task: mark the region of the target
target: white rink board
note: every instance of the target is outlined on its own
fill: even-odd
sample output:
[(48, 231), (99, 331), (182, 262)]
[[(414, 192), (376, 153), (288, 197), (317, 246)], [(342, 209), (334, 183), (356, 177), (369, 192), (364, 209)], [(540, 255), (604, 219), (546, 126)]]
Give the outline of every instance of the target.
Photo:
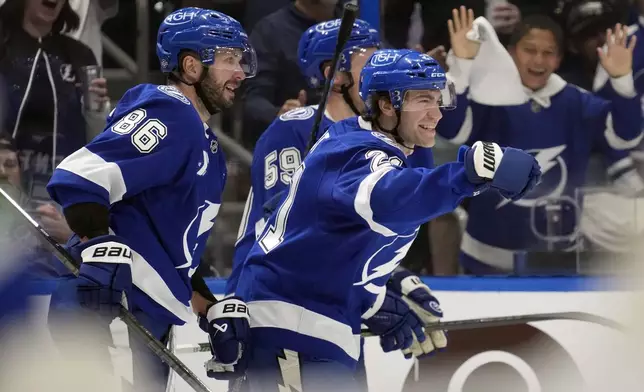
[[(605, 291), (501, 292), (500, 291), (435, 291), (446, 315), (445, 320), (452, 320), (515, 315), (520, 314), (583, 311), (625, 322), (629, 314), (633, 313), (631, 309), (633, 294), (625, 291), (615, 292)], [(533, 323), (534, 327), (551, 337), (565, 349), (574, 361), (587, 385), (584, 391), (632, 391), (644, 383), (644, 373), (633, 368), (636, 362), (629, 360), (633, 345), (632, 339), (619, 332), (600, 326), (580, 321), (550, 321)], [(405, 360), (399, 352), (384, 354), (380, 348), (377, 338), (368, 338), (365, 345), (367, 374), (370, 392), (383, 392), (400, 391), (413, 365), (413, 360)], [(192, 353), (178, 355), (214, 392), (227, 391), (227, 383), (206, 379), (202, 363), (208, 359), (208, 353)], [(176, 329), (176, 344), (198, 344), (207, 341), (205, 334), (194, 323)], [(183, 380), (175, 378), (174, 387), (176, 392), (187, 392), (192, 390)], [(435, 357), (438, 361), (445, 353), (440, 353)]]

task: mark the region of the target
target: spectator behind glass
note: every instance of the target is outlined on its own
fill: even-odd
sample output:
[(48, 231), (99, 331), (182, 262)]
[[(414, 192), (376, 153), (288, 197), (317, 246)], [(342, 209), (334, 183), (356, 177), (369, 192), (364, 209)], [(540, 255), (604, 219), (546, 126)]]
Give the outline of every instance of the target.
[[(43, 239), (31, 233), (25, 221), (18, 213), (7, 210), (11, 208), (4, 200), (0, 200), (0, 248), (2, 252), (4, 262), (14, 260), (22, 265), (27, 264), (19, 279), (19, 287), (29, 295), (43, 295), (53, 292), (58, 282), (58, 277), (66, 272), (64, 267), (43, 244)], [(29, 215), (33, 218), (58, 242), (62, 244), (66, 243), (72, 232), (62, 214), (50, 203), (45, 204), (35, 203), (22, 191), (21, 171), (15, 142), (7, 132), (0, 132), (0, 187), (22, 206)], [(8, 260), (7, 253), (12, 255)]]
[[(602, 60), (603, 66), (612, 77), (608, 85), (615, 89), (609, 102), (567, 83), (554, 73), (561, 60), (563, 48), (563, 34), (559, 25), (546, 16), (533, 15), (524, 19), (511, 38), (509, 66), (514, 65), (518, 71), (518, 87), (523, 89), (527, 103), (492, 105), (495, 91), (487, 91), (488, 105), (471, 100), (472, 81), (499, 76), (497, 70), (502, 59), (500, 52), (488, 65), (479, 62), (474, 76), (473, 64), (483, 46), (466, 38), (466, 34), (472, 27), (473, 13), (467, 15), (463, 9), (455, 10), (449, 25), (453, 53), (449, 73), (458, 93), (458, 107), (452, 111), (446, 111), (437, 128), (438, 133), (455, 144), (470, 144), (476, 140), (485, 140), (526, 150), (534, 154), (542, 169), (543, 175), (540, 185), (520, 201), (512, 202), (493, 192), (479, 195), (469, 200), (467, 227), (461, 245), (461, 263), (467, 271), (477, 274), (507, 273), (513, 271), (516, 251), (571, 250), (572, 243), (564, 238), (573, 234), (576, 223), (574, 212), (570, 205), (563, 202), (553, 204), (554, 210), (542, 203), (546, 199), (557, 199), (563, 196), (574, 198), (576, 189), (586, 185), (586, 174), (592, 151), (599, 151), (605, 159), (604, 173), (617, 184), (641, 190), (644, 186), (634, 170), (628, 150), (642, 138), (639, 115), (639, 102), (628, 86), (632, 81), (629, 57), (633, 51), (623, 39), (616, 40)], [(544, 241), (533, 232), (531, 223), (540, 234), (561, 237), (552, 241)], [(512, 75), (504, 73), (498, 83), (512, 83)], [(623, 32), (618, 26), (617, 35)]]
[[(31, 199), (46, 202), (50, 199), (45, 189), (53, 168), (67, 155), (85, 145), (87, 141), (87, 124), (81, 102), (81, 93), (77, 85), (80, 81), (80, 70), (82, 66), (96, 64), (96, 60), (91, 50), (83, 44), (63, 34), (76, 29), (80, 20), (72, 10), (67, 0), (60, 0), (45, 2), (41, 0), (7, 0), (0, 8), (0, 71), (8, 85), (6, 116), (3, 127), (16, 141), (25, 183), (25, 190)], [(102, 102), (108, 99), (105, 79), (95, 79), (91, 88)]]
[(18, 151), (15, 142), (8, 133), (0, 132), (0, 184), (9, 184), (12, 196), (18, 202), (27, 210), (55, 240), (62, 244), (66, 243), (72, 233), (63, 216), (52, 203), (34, 203), (26, 197), (22, 191), (22, 184), (20, 163), (18, 157)]
[(244, 110), (244, 143), (251, 148), (262, 133), (276, 117), (294, 108), (319, 102), (315, 89), (310, 87), (298, 67), (298, 45), (301, 35), (313, 24), (334, 18), (337, 0), (296, 0), (294, 4), (290, 4), (260, 20), (254, 27), (250, 40), (257, 53), (258, 69), (257, 75), (246, 82), (243, 100)]
[(622, 0), (579, 0), (567, 3), (564, 7), (561, 16), (567, 43), (567, 56), (558, 73), (568, 82), (593, 92), (593, 83), (599, 61), (598, 51), (606, 42), (606, 33), (608, 29), (627, 20), (627, 4)]

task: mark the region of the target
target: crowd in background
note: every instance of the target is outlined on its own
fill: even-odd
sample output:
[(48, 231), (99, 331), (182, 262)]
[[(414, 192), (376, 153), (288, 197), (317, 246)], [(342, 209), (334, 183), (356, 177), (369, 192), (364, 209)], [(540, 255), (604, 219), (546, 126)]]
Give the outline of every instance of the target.
[[(86, 83), (86, 67), (99, 64), (106, 68), (118, 68), (118, 63), (103, 50), (100, 35), (101, 31), (134, 58), (137, 27), (136, 2), (129, 0), (60, 0), (53, 2), (38, 0), (4, 0), (0, 9), (0, 86), (4, 104), (0, 116), (0, 173), (6, 182), (20, 189), (27, 208), (57, 240), (64, 242), (71, 233), (58, 208), (51, 203), (44, 188), (55, 165), (67, 155), (85, 144), (102, 129), (106, 115), (119, 97), (111, 92), (111, 81), (98, 77)], [(638, 36), (639, 26), (644, 23), (644, 0), (531, 0), (495, 1), (381, 0), (380, 29), (384, 47), (407, 47), (430, 52), (449, 70), (454, 66), (447, 53), (463, 52), (450, 35), (447, 21), (453, 17), (453, 9), (464, 5), (490, 22), (503, 45), (507, 46), (517, 62), (517, 43), (512, 37), (525, 37), (516, 31), (528, 25), (552, 33), (554, 47), (523, 48), (531, 63), (526, 69), (536, 80), (555, 72), (566, 81), (612, 102), (618, 110), (626, 106), (602, 90), (612, 75), (606, 67), (597, 67), (601, 62), (597, 49), (607, 44), (607, 30), (619, 23), (629, 26), (628, 34)], [(241, 21), (257, 53), (259, 68), (257, 76), (246, 81), (235, 106), (221, 115), (222, 130), (233, 135), (232, 129), (243, 130), (235, 138), (250, 151), (259, 137), (275, 117), (297, 107), (318, 103), (321, 89), (311, 88), (298, 68), (297, 47), (301, 34), (313, 24), (340, 16), (343, 0), (252, 0), (228, 1), (206, 0), (157, 1), (150, 11), (150, 49), (154, 48), (156, 28), (170, 10), (180, 7), (195, 6), (223, 11)], [(411, 269), (424, 274), (447, 275), (465, 273), (511, 273), (506, 267), (491, 271), (463, 267), (461, 251), (466, 247), (479, 244), (464, 230), (477, 206), (466, 204), (453, 213), (425, 224), (404, 263)], [(606, 237), (625, 238), (623, 230), (631, 230), (637, 199), (625, 199), (620, 205), (625, 209), (610, 212), (608, 217), (586, 214), (585, 221), (618, 221), (609, 229), (594, 230), (598, 238), (591, 247), (571, 244), (565, 248), (545, 240), (546, 245), (522, 244), (515, 246), (533, 255), (546, 252), (548, 261), (537, 256), (535, 266), (546, 264), (548, 272), (569, 271), (578, 272), (580, 254), (589, 250), (616, 252), (615, 241)], [(604, 118), (589, 115), (597, 124), (584, 124), (573, 145), (589, 144), (592, 152), (580, 186), (613, 186), (611, 179), (636, 167), (642, 156), (632, 139), (618, 148), (626, 153), (613, 158), (608, 166), (600, 159), (608, 154), (591, 142), (590, 129), (596, 125), (605, 133)], [(434, 152), (436, 164), (454, 160), (458, 143), (471, 143), (470, 139), (459, 134), (470, 121), (484, 121), (493, 125), (501, 112), (490, 109), (484, 120), (476, 115), (483, 110), (460, 100), (462, 119), (452, 121), (459, 113), (448, 113)], [(579, 224), (582, 218), (574, 203), (567, 205), (560, 200), (556, 206), (541, 205), (548, 215), (543, 229), (535, 223), (529, 206), (520, 227), (510, 227), (508, 231), (535, 230), (576, 243), (578, 228), (561, 227), (566, 214), (580, 215), (572, 220)], [(246, 198), (248, 169), (243, 167), (231, 173), (228, 188), (236, 188), (229, 200), (239, 202)], [(207, 253), (204, 263), (215, 274), (225, 275), (230, 264), (229, 254), (218, 249)], [(635, 46), (632, 68), (638, 98), (644, 90), (644, 79), (638, 78), (644, 64), (644, 39)], [(615, 118), (615, 127), (641, 127), (642, 116), (640, 108), (625, 125)], [(535, 114), (550, 107), (536, 95), (529, 98)], [(513, 138), (487, 133), (487, 140), (502, 143)], [(150, 50), (150, 70), (158, 69), (156, 55)], [(548, 125), (526, 124), (513, 133)], [(213, 238), (213, 247), (233, 246)], [(637, 191), (637, 180), (630, 174), (627, 181)], [(535, 145), (520, 146), (527, 150), (541, 148), (535, 136)], [(230, 228), (235, 232), (240, 216), (234, 216)], [(213, 236), (223, 238), (231, 234), (215, 230)], [(484, 219), (507, 219), (493, 214)], [(556, 161), (556, 153), (542, 162)], [(474, 116), (465, 111), (471, 107)]]

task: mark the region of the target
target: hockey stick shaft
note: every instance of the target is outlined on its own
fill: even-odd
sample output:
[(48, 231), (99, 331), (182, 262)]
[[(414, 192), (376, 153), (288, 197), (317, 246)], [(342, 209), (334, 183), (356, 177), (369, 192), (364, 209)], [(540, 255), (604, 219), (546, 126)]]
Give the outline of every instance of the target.
[[(424, 328), (427, 331), (441, 330), (445, 331), (464, 330), (519, 325), (534, 322), (545, 321), (568, 320), (590, 322), (623, 332), (626, 331), (625, 326), (613, 320), (600, 316), (583, 312), (562, 312), (556, 313), (533, 314), (485, 318), (468, 319), (449, 321), (425, 325)], [(177, 345), (175, 352), (181, 354), (187, 353), (206, 352), (210, 352), (210, 347), (209, 343), (200, 343), (195, 345), (188, 344), (184, 345)], [(364, 329), (360, 332), (362, 337), (370, 337), (377, 336), (368, 330)]]
[[(120, 317), (130, 330), (144, 342), (148, 348), (181, 377), (196, 391), (201, 392), (211, 392), (187, 366), (182, 362), (157, 339), (126, 309), (121, 306)], [(29, 224), (29, 229), (38, 236), (46, 241), (48, 247), (53, 253), (69, 270), (75, 276), (79, 276), (79, 267), (77, 263), (68, 252), (47, 233), (7, 192), (0, 187), (0, 193)]]
[(337, 39), (335, 51), (332, 60), (330, 71), (330, 75), (326, 78), (322, 95), (316, 114), (312, 131), (309, 143), (307, 147), (307, 153), (313, 146), (317, 139), (317, 133), (325, 111), (328, 94), (334, 79), (339, 59), (342, 55), (342, 51), (351, 34), (352, 29), (358, 12), (358, 6), (350, 2), (344, 5), (343, 13)]

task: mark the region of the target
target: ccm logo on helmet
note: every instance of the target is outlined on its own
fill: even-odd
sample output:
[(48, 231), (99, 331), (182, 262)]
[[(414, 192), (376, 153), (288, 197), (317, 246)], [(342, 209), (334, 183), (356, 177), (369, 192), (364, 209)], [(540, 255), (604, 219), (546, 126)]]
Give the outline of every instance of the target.
[(379, 53), (375, 53), (372, 58), (370, 62), (372, 66), (383, 66), (392, 64), (397, 61), (400, 57), (400, 55), (394, 52), (381, 52)]
[(431, 73), (430, 77), (444, 77), (445, 75), (445, 73), (438, 73), (434, 72), (436, 73)]
[(164, 22), (169, 25), (176, 25), (184, 23), (190, 21), (197, 15), (197, 11), (185, 11), (183, 12), (179, 12), (171, 14), (167, 16)]
[(327, 22), (319, 24), (315, 27), (316, 31), (321, 32), (332, 30), (339, 28), (340, 24), (341, 24), (341, 20), (337, 19), (335, 20), (327, 21)]

